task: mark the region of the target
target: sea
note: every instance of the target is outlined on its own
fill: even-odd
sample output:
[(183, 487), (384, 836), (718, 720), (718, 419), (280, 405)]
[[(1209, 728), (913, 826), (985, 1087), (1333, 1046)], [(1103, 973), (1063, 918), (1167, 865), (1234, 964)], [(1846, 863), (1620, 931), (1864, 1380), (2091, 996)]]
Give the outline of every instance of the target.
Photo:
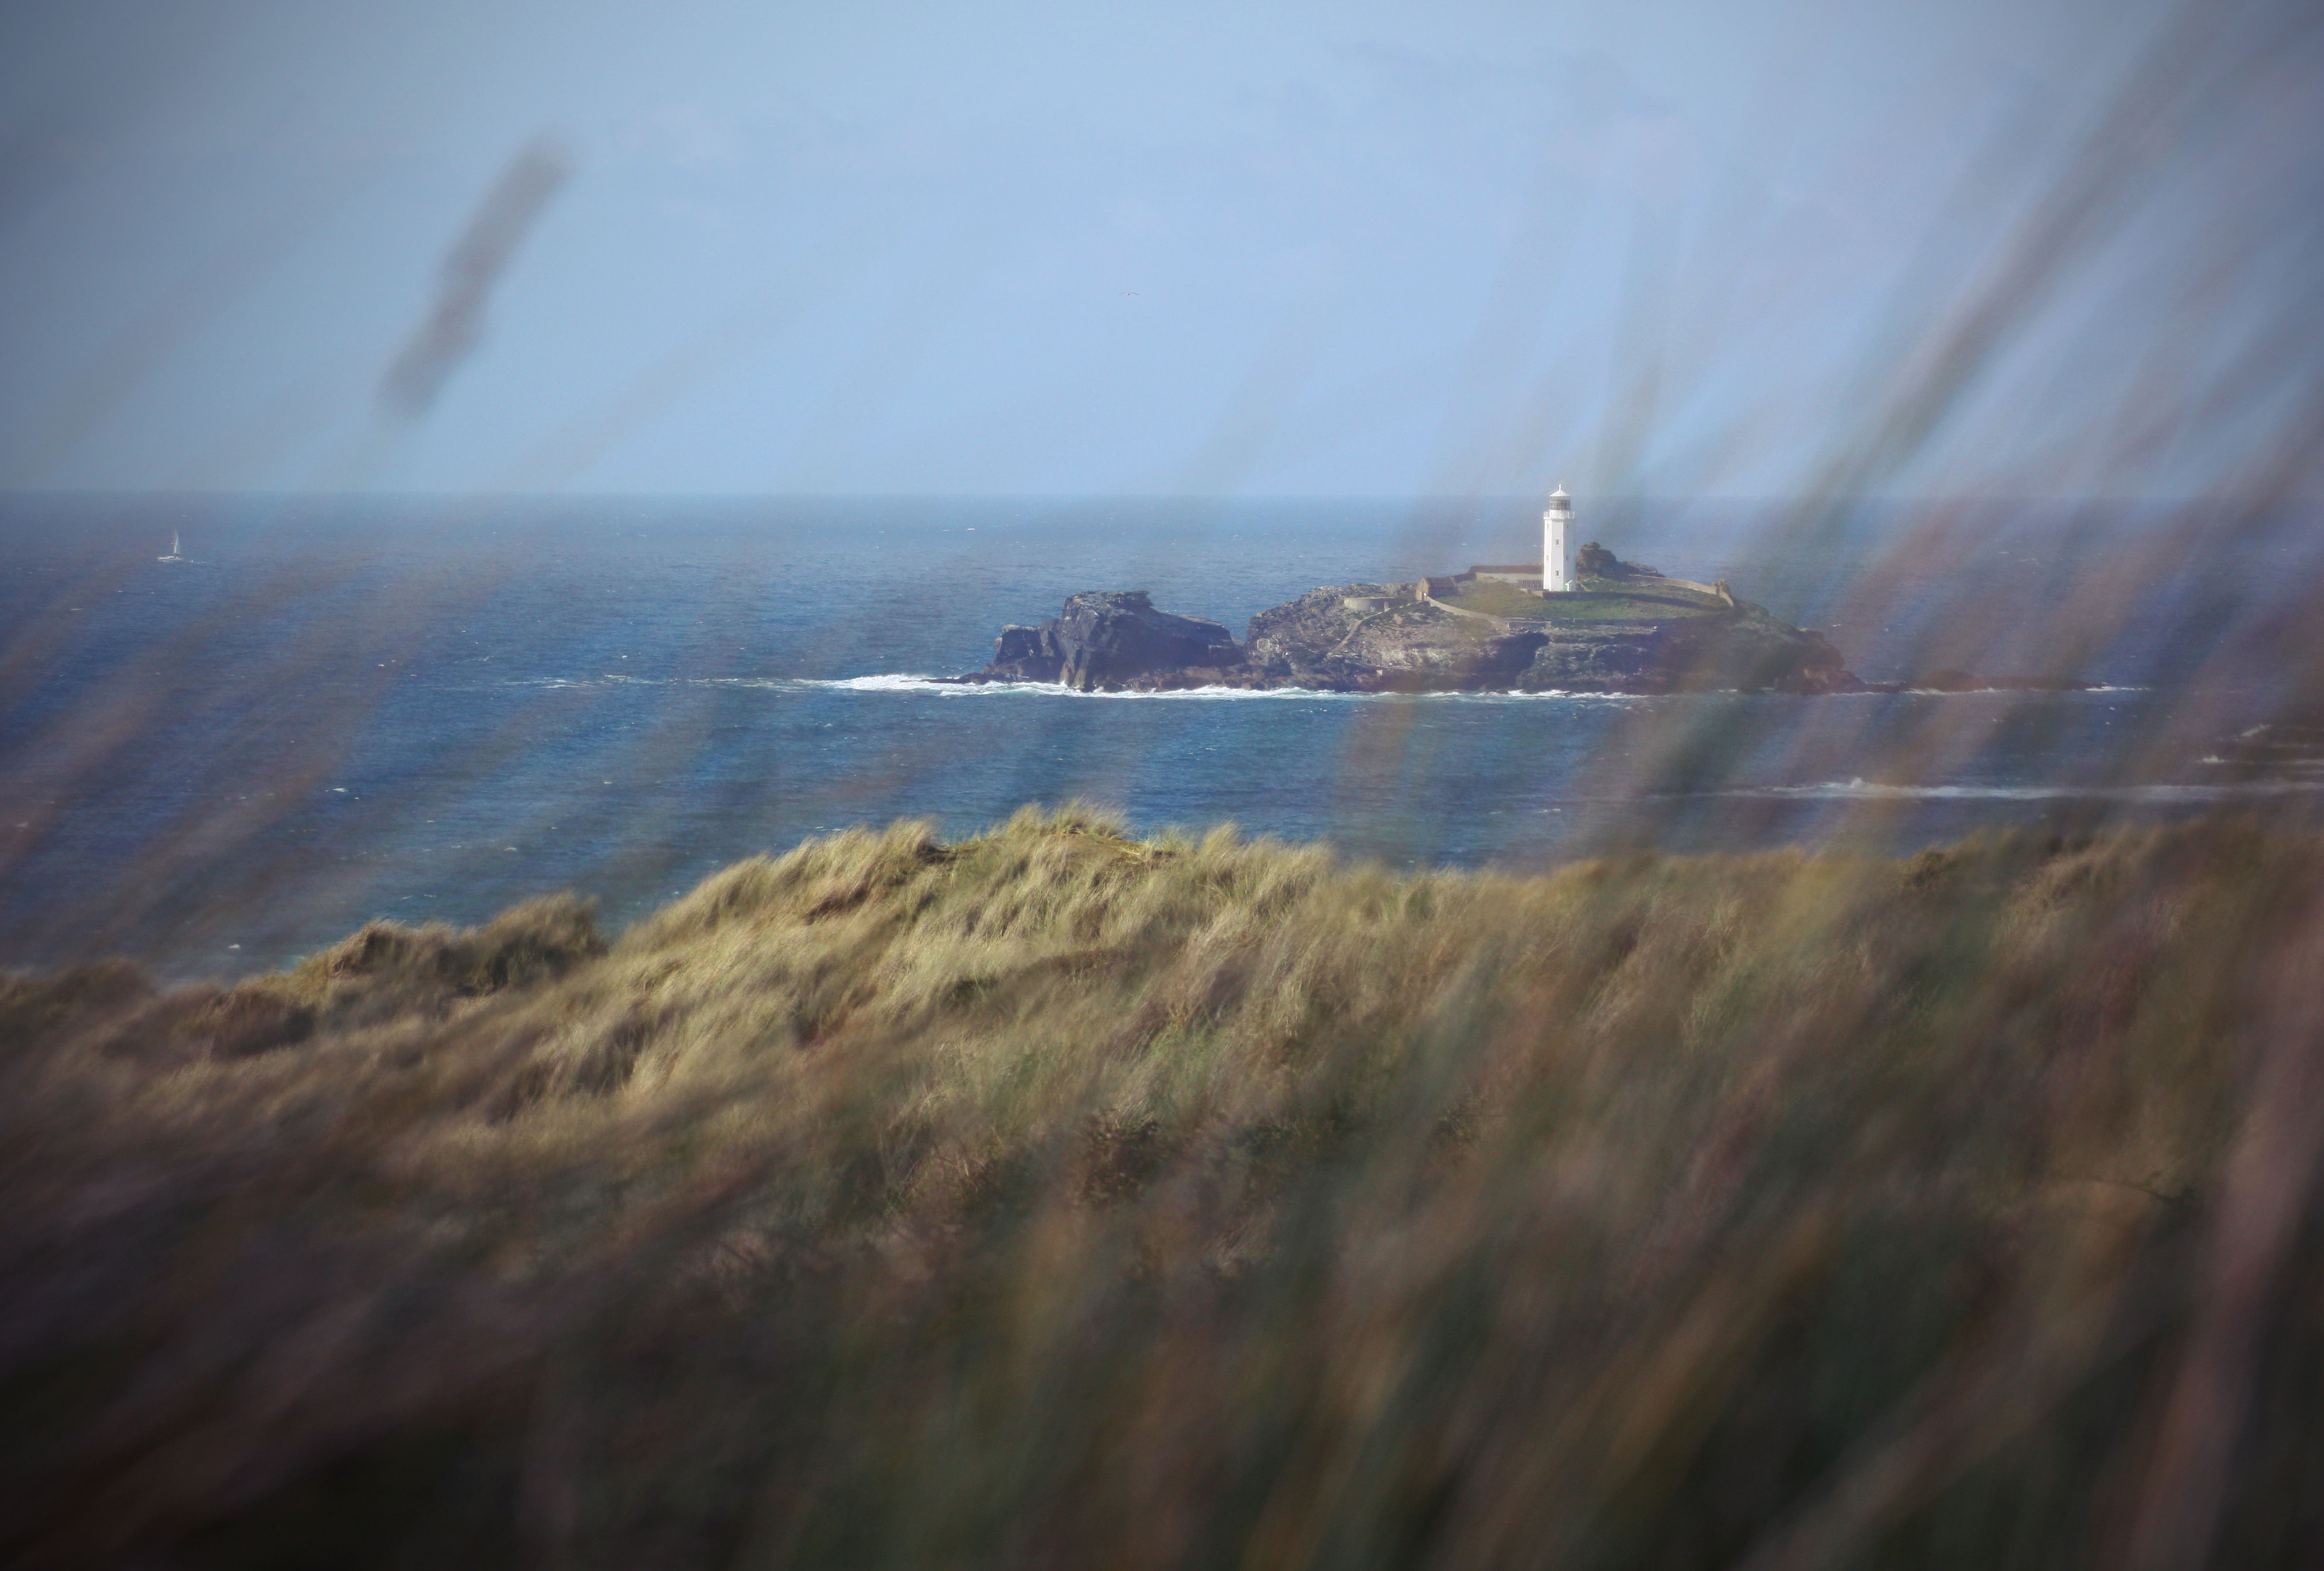
[(1537, 502), (1521, 499), (390, 498), (23, 495), (0, 497), (0, 969), (127, 954), (169, 976), (233, 975), (286, 964), (374, 918), (468, 924), (542, 892), (581, 891), (615, 931), (725, 864), (844, 829), (926, 818), (946, 838), (975, 834), (1029, 804), (1102, 806), (1140, 834), (1233, 828), (1396, 867), (1536, 868), (1646, 847), (1714, 853), (1788, 845), (1903, 851), (1984, 831), (2055, 832), (2215, 810), (2306, 811), (2324, 780), (2306, 758), (2259, 766), (2236, 746), (2285, 701), (2268, 639), (2313, 598), (2316, 521), (2204, 516), (2183, 505), (1582, 501), (1579, 534), (1677, 576), (1713, 581), (1829, 635), (1867, 680), (1915, 684), (1940, 668), (2075, 681), (2071, 690), (1789, 695), (1079, 694), (1029, 684), (958, 687), (932, 680), (982, 666), (1002, 624), (1038, 621), (1083, 588), (1146, 588), (1157, 606), (1227, 624), (1324, 583), (1392, 581), (1538, 555)]

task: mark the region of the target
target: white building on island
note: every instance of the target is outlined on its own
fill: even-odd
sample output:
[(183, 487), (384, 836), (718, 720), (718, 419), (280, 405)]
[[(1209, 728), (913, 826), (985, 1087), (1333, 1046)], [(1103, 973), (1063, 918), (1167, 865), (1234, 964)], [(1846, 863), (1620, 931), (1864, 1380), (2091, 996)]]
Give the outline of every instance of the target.
[(1543, 517), (1544, 540), (1542, 590), (1546, 593), (1568, 592), (1573, 588), (1569, 546), (1572, 519), (1571, 501), (1562, 482), (1550, 497)]
[(1451, 593), (1462, 582), (1502, 583), (1545, 593), (1573, 593), (1577, 588), (1571, 545), (1573, 518), (1570, 498), (1562, 484), (1552, 493), (1543, 517), (1544, 553), (1540, 564), (1473, 565), (1464, 573), (1443, 578), (1423, 581), (1418, 598), (1429, 599), (1434, 585), (1445, 586), (1440, 593)]

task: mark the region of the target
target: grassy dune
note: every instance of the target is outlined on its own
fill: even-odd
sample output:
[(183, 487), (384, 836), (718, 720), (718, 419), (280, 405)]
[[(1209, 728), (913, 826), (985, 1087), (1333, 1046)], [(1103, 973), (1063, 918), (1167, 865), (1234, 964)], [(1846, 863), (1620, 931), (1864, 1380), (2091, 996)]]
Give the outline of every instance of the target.
[(374, 925), (281, 976), (164, 991), (117, 963), (0, 986), (3, 1549), (14, 1564), (182, 1566), (2070, 1566), (2304, 1564), (2324, 1550), (2324, 1243), (2313, 1205), (2324, 1125), (2324, 842), (2231, 822), (2059, 842), (1991, 839), (1902, 863), (1798, 854), (1589, 862), (1543, 877), (1388, 873), (1226, 833), (1142, 842), (1073, 809), (947, 847), (918, 824), (835, 836), (730, 868), (609, 944), (576, 902), (538, 901), (472, 932)]

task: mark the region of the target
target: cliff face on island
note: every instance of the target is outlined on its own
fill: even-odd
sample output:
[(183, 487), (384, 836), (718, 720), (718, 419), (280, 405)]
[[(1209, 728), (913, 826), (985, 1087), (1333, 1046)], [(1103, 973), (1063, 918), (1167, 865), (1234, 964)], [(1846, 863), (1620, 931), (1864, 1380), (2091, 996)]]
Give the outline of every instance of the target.
[[(1819, 634), (1792, 628), (1747, 602), (1716, 611), (1689, 610), (1666, 616), (1616, 614), (1592, 620), (1492, 618), (1432, 601), (1408, 600), (1373, 611), (1345, 603), (1379, 595), (1377, 585), (1321, 589), (1251, 619), (1249, 660), (1268, 684), (1360, 690), (1499, 690), (1652, 693), (1717, 689), (1825, 692), (1853, 685), (1840, 652)], [(1585, 593), (1558, 607), (1586, 612), (1604, 608)]]
[(1321, 588), (1253, 616), (1242, 644), (1214, 620), (1157, 611), (1145, 592), (1091, 592), (1070, 596), (1058, 618), (1002, 630), (990, 665), (958, 682), (1053, 682), (1083, 691), (1171, 690), (1209, 685), (1352, 691), (1553, 691), (1645, 693), (1701, 690), (1849, 691), (1859, 687), (1839, 652), (1819, 634), (1789, 626), (1747, 602), (1727, 603), (1676, 589), (1646, 593), (1610, 579), (1606, 589), (1544, 600), (1507, 591), (1477, 602), (1521, 613), (1500, 616), (1415, 593), (1413, 586), (1358, 583)]
[(1035, 626), (1010, 625), (1000, 634), (991, 663), (973, 679), (1056, 683), (1084, 691), (1127, 688), (1167, 675), (1176, 677), (1169, 685), (1201, 685), (1222, 679), (1244, 667), (1244, 652), (1224, 626), (1213, 620), (1156, 611), (1146, 592), (1084, 592), (1069, 596), (1060, 615)]

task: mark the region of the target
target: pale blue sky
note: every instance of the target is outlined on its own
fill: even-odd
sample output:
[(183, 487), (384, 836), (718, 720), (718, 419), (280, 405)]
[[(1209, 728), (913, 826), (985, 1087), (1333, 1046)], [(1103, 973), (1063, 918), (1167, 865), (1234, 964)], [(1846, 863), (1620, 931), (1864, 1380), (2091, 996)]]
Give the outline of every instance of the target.
[[(1821, 486), (1906, 492), (2185, 493), (2229, 484), (2319, 400), (2319, 51), (2308, 5), (2218, 4), (2182, 18), (2155, 4), (1802, 1), (1787, 5), (737, 5), (93, 4), (0, 20), (0, 487), (1045, 493), (1500, 493), (1566, 483), (1592, 493), (1766, 494)], [(379, 380), (429, 308), (446, 251), (519, 150), (546, 136), (571, 169), (485, 299), (480, 337), (416, 422), (382, 415)]]

